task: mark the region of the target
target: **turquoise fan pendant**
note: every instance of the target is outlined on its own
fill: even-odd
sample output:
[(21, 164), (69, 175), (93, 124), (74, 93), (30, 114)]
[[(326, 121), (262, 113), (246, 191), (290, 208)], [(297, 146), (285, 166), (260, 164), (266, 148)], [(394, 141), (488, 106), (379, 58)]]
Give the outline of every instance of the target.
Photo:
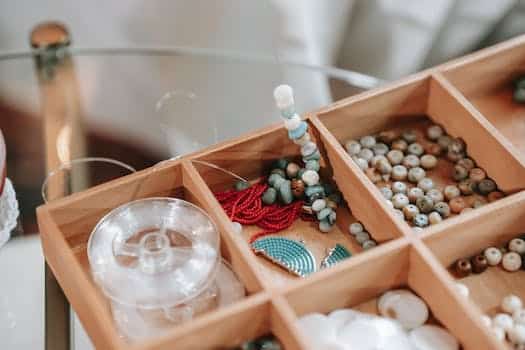
[(334, 247), (329, 250), (328, 254), (323, 260), (321, 264), (321, 268), (326, 268), (334, 265), (343, 260), (351, 257), (352, 256), (350, 252), (343, 246), (337, 243)]
[(251, 245), (254, 252), (263, 256), (274, 263), (282, 267), (288, 271), (300, 277), (304, 277), (316, 271), (316, 262), (311, 252), (306, 249), (303, 244), (293, 240), (281, 237), (268, 237), (255, 240)]

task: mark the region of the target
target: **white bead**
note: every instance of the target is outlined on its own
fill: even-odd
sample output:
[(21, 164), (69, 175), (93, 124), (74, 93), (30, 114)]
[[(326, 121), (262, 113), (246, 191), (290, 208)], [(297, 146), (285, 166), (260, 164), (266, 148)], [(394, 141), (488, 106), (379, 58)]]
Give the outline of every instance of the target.
[(495, 315), (492, 320), (492, 324), (497, 327), (500, 327), (506, 331), (511, 328), (514, 324), (513, 318), (510, 315), (502, 313), (498, 313), (500, 314)]
[(514, 344), (521, 345), (521, 344), (525, 344), (525, 325), (518, 324), (507, 330), (507, 334), (510, 341)]
[(509, 314), (513, 314), (516, 311), (521, 309), (523, 305), (521, 300), (518, 296), (514, 295), (506, 295), (502, 300), (501, 305), (501, 309), (505, 312)]
[(488, 315), (484, 315), (481, 317), (482, 323), (486, 325), (486, 327), (489, 327), (489, 329), (492, 325), (492, 320)]
[(453, 335), (443, 328), (435, 325), (424, 325), (411, 331), (409, 335), (411, 344), (418, 350), (459, 350), (459, 342)]
[(370, 163), (372, 167), (376, 167), (377, 163), (384, 160), (388, 162), (387, 158), (383, 155), (376, 155), (371, 159)]
[[(404, 220), (404, 214), (402, 210), (398, 209), (394, 209), (393, 212), (394, 210), (394, 215), (395, 215), (401, 219)], [(388, 202), (390, 202), (392, 207), (393, 207), (393, 203), (390, 201)]]
[(348, 140), (345, 144), (345, 148), (348, 154), (353, 155), (357, 155), (361, 150), (361, 146), (359, 142), (355, 140)]
[(519, 309), (514, 312), (512, 316), (515, 323), (522, 324), (524, 324), (525, 326), (525, 309)]
[(429, 222), (432, 226), (433, 225), (440, 223), (443, 220), (441, 216), (438, 212), (434, 211), (429, 214), (428, 215)]
[(392, 184), (391, 188), (394, 194), (395, 193), (401, 193), (405, 194), (407, 191), (407, 187), (405, 183), (398, 181), (397, 181)]
[(405, 206), (409, 204), (409, 200), (407, 196), (405, 194), (401, 193), (397, 193), (397, 194), (393, 196), (392, 201), (394, 208), (399, 209), (401, 209), (405, 207)]
[(444, 132), (442, 128), (438, 125), (431, 125), (427, 130), (427, 137), (431, 140), (436, 140), (443, 135)]
[(517, 253), (521, 255), (521, 254), (525, 254), (525, 240), (519, 238), (515, 238), (510, 241), (508, 245), (509, 250)]
[(303, 173), (302, 178), (302, 179), (306, 185), (311, 186), (316, 185), (319, 181), (319, 174), (316, 172), (312, 170), (307, 170)]
[(276, 104), (279, 109), (284, 109), (294, 104), (294, 102), (293, 89), (288, 85), (282, 84), (284, 85), (280, 85), (274, 89), (274, 97)]
[(504, 269), (510, 272), (513, 272), (519, 270), (521, 266), (522, 262), (521, 257), (518, 253), (514, 252), (508, 252), (503, 255), (502, 260), (502, 265)]
[(502, 255), (501, 251), (497, 248), (493, 247), (490, 247), (486, 249), (485, 248), (484, 255), (487, 260), (489, 266), (495, 266), (500, 263), (502, 259)]
[(493, 333), (498, 340), (503, 341), (505, 340), (506, 333), (504, 329), (500, 327), (494, 326), (491, 328)]
[(470, 296), (469, 295), (469, 291), (468, 287), (464, 284), (459, 282), (456, 282), (455, 285), (456, 288), (459, 293), (460, 294), (466, 297)]
[(429, 312), (427, 305), (423, 300), (410, 291), (406, 290), (397, 290), (384, 294), (378, 301), (378, 310), (382, 316), (396, 319), (405, 329), (413, 329), (423, 325), (428, 320)]
[(310, 141), (310, 142), (305, 143), (301, 148), (301, 154), (304, 158), (305, 157), (312, 154), (317, 151), (317, 145), (313, 142)]
[(310, 135), (307, 131), (301, 138), (294, 140), (293, 139), (293, 143), (299, 145), (299, 146), (303, 146), (305, 144), (310, 141)]
[(352, 235), (356, 235), (358, 233), (363, 232), (364, 228), (362, 224), (359, 222), (355, 222), (349, 225), (349, 231)]
[(434, 188), (434, 184), (432, 179), (428, 178), (423, 178), (418, 182), (417, 187), (421, 188), (422, 190), (426, 192), (429, 191)]
[(370, 148), (376, 144), (376, 142), (375, 137), (371, 136), (365, 136), (360, 139), (360, 141), (361, 145), (366, 148)]
[[(386, 200), (386, 203), (388, 207), (393, 208), (394, 208), (394, 206), (391, 200)], [(396, 208), (395, 210), (397, 210)]]
[(353, 159), (357, 166), (363, 171), (367, 169), (368, 167), (368, 161), (362, 158), (355, 157)]
[(318, 212), (325, 208), (326, 206), (326, 201), (323, 199), (317, 199), (312, 203), (312, 207), (311, 205), (313, 211)]
[(299, 127), (301, 122), (301, 119), (299, 115), (297, 113), (290, 118), (289, 119), (285, 118), (284, 123), (286, 129), (289, 130), (293, 130)]
[(374, 156), (374, 155), (373, 151), (367, 148), (362, 148), (358, 155), (359, 158), (362, 158), (368, 161), (372, 161), (371, 160)]
[(425, 194), (422, 189), (421, 189), (418, 187), (413, 187), (408, 190), (408, 195), (410, 202), (415, 203), (417, 200), (419, 198), (425, 195)]
[(362, 244), (371, 238), (369, 233), (365, 231), (358, 233), (355, 236), (356, 241), (360, 244)]
[(243, 233), (242, 232), (242, 225), (238, 222), (232, 222), (233, 231), (239, 234)]

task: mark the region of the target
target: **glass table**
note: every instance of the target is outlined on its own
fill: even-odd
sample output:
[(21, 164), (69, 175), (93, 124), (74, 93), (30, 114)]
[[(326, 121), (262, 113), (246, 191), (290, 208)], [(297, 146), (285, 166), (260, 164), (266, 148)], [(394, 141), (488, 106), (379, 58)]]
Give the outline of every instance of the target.
[[(379, 85), (382, 81), (365, 75), (332, 67), (322, 67), (286, 60), (274, 55), (253, 55), (214, 49), (182, 47), (82, 48), (71, 47), (68, 31), (59, 24), (48, 24), (36, 27), (31, 37), (31, 51), (0, 53), (0, 129), (4, 134), (7, 153), (7, 176), (13, 183), (17, 196), (20, 212), (17, 228), (11, 232), (11, 240), (0, 249), (0, 275), (3, 281), (0, 299), (0, 344), (2, 348), (26, 348), (67, 349), (76, 343), (78, 348), (90, 348), (89, 341), (83, 336), (73, 340), (69, 305), (51, 271), (45, 265), (38, 237), (35, 210), (42, 202), (42, 185), (47, 174), (64, 164), (84, 157), (109, 158), (129, 165), (130, 169), (143, 169), (166, 159), (181, 156), (281, 120), (272, 98), (273, 88), (284, 81), (295, 88), (298, 109), (302, 112), (316, 109), (338, 99)], [(95, 170), (97, 184), (122, 174), (102, 167)], [(82, 330), (76, 321), (73, 329)], [(94, 184), (84, 183), (83, 188)]]

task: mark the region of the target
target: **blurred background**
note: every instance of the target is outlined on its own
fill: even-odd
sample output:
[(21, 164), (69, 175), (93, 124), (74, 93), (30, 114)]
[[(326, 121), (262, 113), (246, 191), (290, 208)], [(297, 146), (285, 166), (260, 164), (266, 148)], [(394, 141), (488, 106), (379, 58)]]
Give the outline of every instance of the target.
[[(279, 120), (272, 98), (273, 87), (284, 82), (294, 86), (300, 112), (316, 109), (333, 101), (435, 65), (525, 32), (525, 0), (351, 0), (319, 1), (311, 0), (221, 1), (185, 0), (108, 2), (97, 0), (87, 2), (71, 1), (0, 0), (0, 126), (7, 143), (7, 173), (14, 185), (21, 213), (19, 224), (12, 236), (19, 237), (0, 250), (0, 276), (6, 276), (9, 288), (0, 298), (0, 342), (21, 349), (43, 348), (42, 304), (43, 260), (38, 238), (34, 209), (42, 203), (41, 185), (50, 169), (46, 169), (45, 127), (50, 117), (45, 94), (30, 50), (29, 35), (36, 24), (51, 20), (59, 21), (68, 28), (72, 40), (67, 82), (59, 88), (57, 113), (65, 113), (66, 124), (74, 127), (56, 132), (56, 143), (74, 151), (63, 155), (62, 161), (88, 156), (114, 158), (140, 170), (162, 160), (186, 154)], [(80, 335), (80, 348), (89, 348), (89, 342)]]

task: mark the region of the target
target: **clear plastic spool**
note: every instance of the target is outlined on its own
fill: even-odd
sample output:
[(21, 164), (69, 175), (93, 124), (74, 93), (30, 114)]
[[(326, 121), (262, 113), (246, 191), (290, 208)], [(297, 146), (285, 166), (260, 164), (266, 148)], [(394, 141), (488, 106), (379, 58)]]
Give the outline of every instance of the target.
[(122, 306), (144, 309), (168, 308), (185, 303), (200, 294), (212, 284), (220, 262), (218, 230), (206, 213), (194, 205), (183, 200), (171, 198), (149, 198), (131, 202), (121, 206), (108, 213), (95, 227), (88, 242), (88, 256), (93, 276), (107, 297)]

